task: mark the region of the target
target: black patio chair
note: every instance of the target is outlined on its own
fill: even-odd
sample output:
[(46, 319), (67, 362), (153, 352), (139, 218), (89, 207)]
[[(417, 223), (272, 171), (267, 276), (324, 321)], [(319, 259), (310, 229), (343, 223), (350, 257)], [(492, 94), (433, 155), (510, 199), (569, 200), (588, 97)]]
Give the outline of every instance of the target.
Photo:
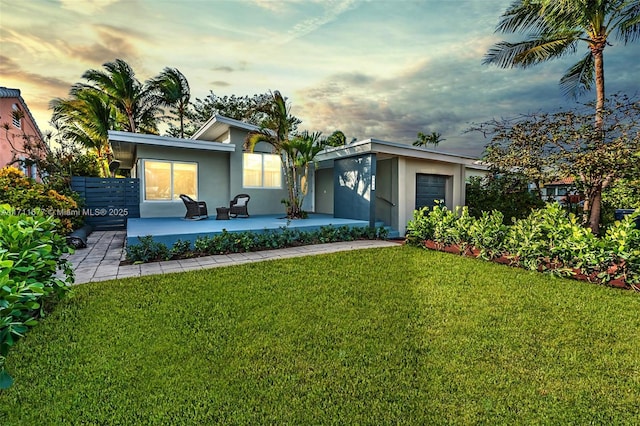
[(247, 205), (250, 200), (250, 196), (247, 194), (239, 194), (234, 197), (234, 199), (230, 201), (230, 209), (229, 213), (230, 217), (236, 217), (240, 215), (248, 217), (250, 216), (248, 212)]
[(203, 201), (198, 201), (194, 200), (190, 197), (184, 194), (180, 194), (180, 197), (185, 205), (187, 211), (185, 215), (185, 219), (190, 220), (197, 220), (204, 219), (208, 218), (207, 204)]

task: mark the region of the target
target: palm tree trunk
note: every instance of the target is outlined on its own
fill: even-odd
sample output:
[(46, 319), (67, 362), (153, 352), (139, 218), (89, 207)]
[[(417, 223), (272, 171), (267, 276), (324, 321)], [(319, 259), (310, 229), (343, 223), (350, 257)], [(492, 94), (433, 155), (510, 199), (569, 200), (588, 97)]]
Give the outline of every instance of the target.
[[(594, 58), (595, 73), (596, 95), (595, 125), (597, 132), (596, 139), (596, 143), (600, 144), (604, 142), (604, 117), (605, 91), (604, 68), (603, 51), (606, 45), (606, 39), (600, 40), (589, 46)], [(591, 189), (589, 199), (589, 204), (585, 204), (585, 210), (589, 207), (589, 227), (594, 234), (598, 236), (600, 229), (601, 203), (603, 186), (601, 181)]]
[(603, 50), (606, 44), (602, 43), (598, 43), (590, 46), (592, 53), (594, 57), (595, 73), (596, 97), (596, 108), (595, 125), (598, 130), (602, 131), (603, 127), (603, 113), (605, 101), (605, 88), (604, 71)]

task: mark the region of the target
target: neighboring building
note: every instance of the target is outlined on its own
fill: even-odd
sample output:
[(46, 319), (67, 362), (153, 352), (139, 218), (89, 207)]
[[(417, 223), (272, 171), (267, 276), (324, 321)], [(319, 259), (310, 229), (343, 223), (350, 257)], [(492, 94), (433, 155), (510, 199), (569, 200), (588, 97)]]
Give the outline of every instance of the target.
[(556, 201), (562, 203), (570, 202), (574, 204), (580, 201), (580, 196), (575, 186), (573, 176), (544, 184), (541, 189), (542, 199), (548, 202), (552, 202)]
[(0, 87), (0, 168), (10, 165), (20, 168), (27, 176), (37, 178), (37, 171), (31, 160), (25, 152), (25, 138), (30, 141), (36, 141), (40, 146), (45, 147), (43, 143), (43, 136), (34, 119), (26, 103), (22, 97), (19, 89), (13, 89), (4, 87)]
[[(287, 199), (287, 190), (279, 157), (271, 153), (271, 145), (258, 144), (252, 153), (243, 150), (246, 135), (259, 127), (218, 115), (213, 117), (190, 139), (184, 139), (111, 131), (109, 137), (115, 158), (120, 162), (120, 169), (130, 169), (132, 177), (140, 178), (141, 194), (140, 217), (178, 217), (184, 215), (184, 206), (179, 196), (182, 192), (211, 206), (228, 206), (229, 200), (239, 192), (251, 195), (251, 214), (271, 214), (284, 213), (285, 209), (280, 200)], [(415, 209), (424, 206), (433, 206), (435, 200), (441, 201), (449, 208), (465, 204), (465, 182), (470, 176), (486, 173), (486, 168), (475, 159), (397, 143), (369, 139), (339, 147), (328, 148), (316, 157), (317, 168), (308, 181), (309, 189), (303, 207), (306, 211), (330, 214), (342, 218), (367, 220), (372, 224), (381, 222), (402, 234)]]

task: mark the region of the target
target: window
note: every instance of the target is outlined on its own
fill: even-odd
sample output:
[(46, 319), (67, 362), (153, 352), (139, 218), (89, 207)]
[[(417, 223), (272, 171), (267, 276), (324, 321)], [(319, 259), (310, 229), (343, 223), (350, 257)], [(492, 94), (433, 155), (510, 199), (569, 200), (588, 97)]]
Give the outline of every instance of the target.
[(144, 198), (148, 201), (165, 201), (178, 200), (180, 194), (185, 194), (197, 200), (198, 172), (196, 163), (144, 160)]
[(282, 174), (281, 161), (279, 156), (274, 154), (258, 153), (244, 153), (243, 158), (243, 187), (273, 188), (282, 188)]
[(12, 107), (12, 122), (13, 126), (19, 129), (21, 128), (21, 122), (22, 114), (17, 104), (13, 104)]

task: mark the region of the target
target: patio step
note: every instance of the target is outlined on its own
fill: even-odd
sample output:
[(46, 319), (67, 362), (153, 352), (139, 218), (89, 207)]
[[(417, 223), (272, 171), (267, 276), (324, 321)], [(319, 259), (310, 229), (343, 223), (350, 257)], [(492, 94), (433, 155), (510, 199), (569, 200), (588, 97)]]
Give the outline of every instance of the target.
[(402, 237), (399, 232), (400, 231), (394, 230), (391, 226), (385, 225), (383, 221), (379, 221), (375, 222), (375, 228), (383, 227), (388, 233), (387, 239), (401, 239)]

